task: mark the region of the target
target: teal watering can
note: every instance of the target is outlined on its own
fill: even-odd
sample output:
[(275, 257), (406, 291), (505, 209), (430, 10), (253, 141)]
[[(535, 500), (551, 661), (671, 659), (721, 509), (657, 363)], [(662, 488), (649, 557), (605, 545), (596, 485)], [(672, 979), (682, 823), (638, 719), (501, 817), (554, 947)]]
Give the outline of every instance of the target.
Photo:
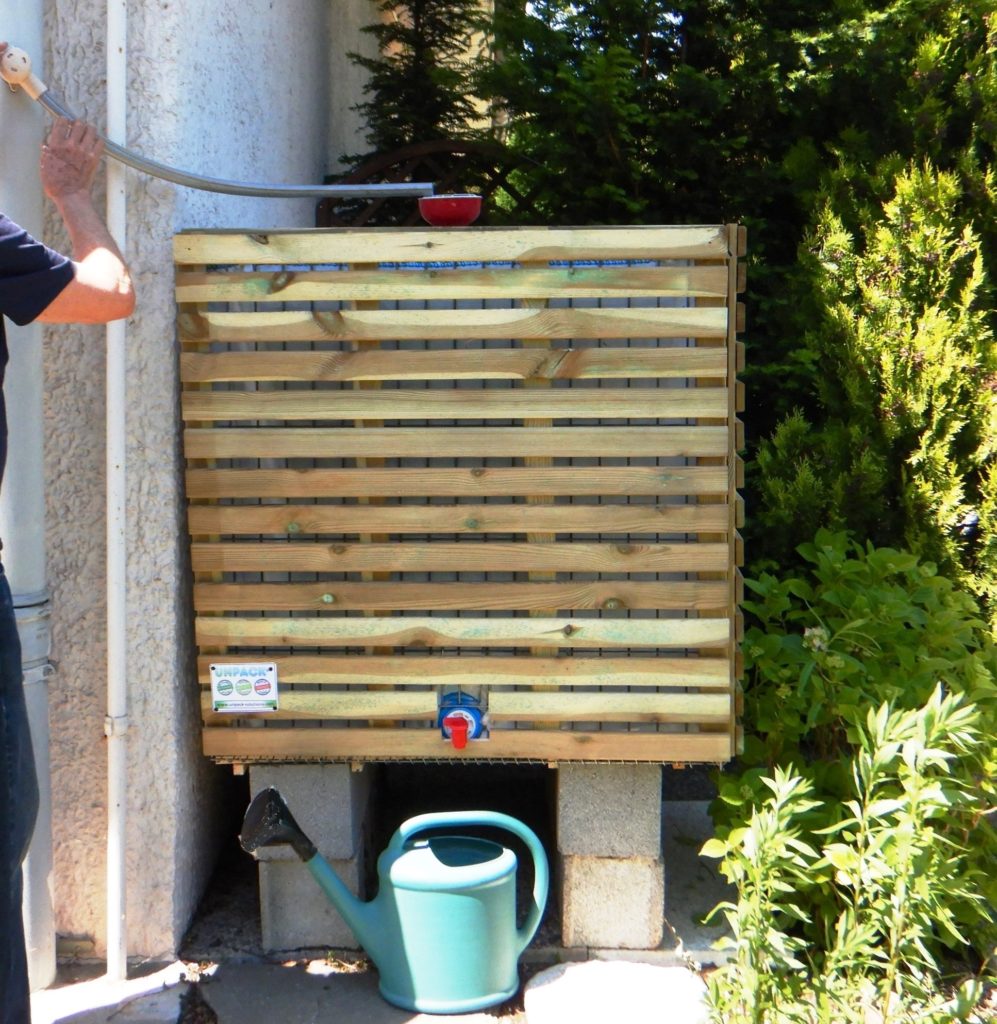
[[(247, 852), (274, 845), (291, 845), (377, 966), (381, 995), (389, 1002), (408, 1011), (453, 1014), (469, 1012), (497, 1004), (512, 996), (518, 988), (518, 959), (539, 926), (548, 893), (548, 862), (542, 845), (533, 831), (511, 816), (489, 811), (462, 811), (422, 814), (402, 823), (378, 859), (379, 890), (369, 903), (356, 899), (300, 829), (277, 790), (270, 787), (256, 795), (246, 813), (239, 841)], [(515, 834), (526, 844), (534, 861), (533, 899), (522, 927), (516, 928), (516, 855), (496, 842), (463, 835), (422, 835), (432, 830), (464, 826), (492, 826)]]

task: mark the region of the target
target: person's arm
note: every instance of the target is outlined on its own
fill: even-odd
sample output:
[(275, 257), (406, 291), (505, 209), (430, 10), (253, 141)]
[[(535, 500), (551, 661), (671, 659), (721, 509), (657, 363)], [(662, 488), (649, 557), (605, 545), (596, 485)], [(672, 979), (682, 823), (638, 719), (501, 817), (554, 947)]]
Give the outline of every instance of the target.
[(42, 323), (103, 323), (129, 316), (134, 311), (135, 299), (130, 273), (123, 257), (92, 200), (91, 189), (103, 150), (103, 143), (90, 125), (58, 119), (42, 151), (40, 173), (44, 190), (59, 210), (71, 239), (74, 275), (73, 279), (36, 319)]

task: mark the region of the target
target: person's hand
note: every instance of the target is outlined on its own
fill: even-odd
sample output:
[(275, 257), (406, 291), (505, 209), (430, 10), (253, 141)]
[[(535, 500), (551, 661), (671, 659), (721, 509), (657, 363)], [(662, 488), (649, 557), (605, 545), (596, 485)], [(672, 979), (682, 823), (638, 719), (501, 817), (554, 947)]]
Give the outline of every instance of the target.
[(40, 166), (41, 181), (46, 194), (57, 203), (77, 193), (89, 195), (104, 148), (104, 144), (93, 127), (87, 123), (60, 118), (56, 121), (42, 150)]

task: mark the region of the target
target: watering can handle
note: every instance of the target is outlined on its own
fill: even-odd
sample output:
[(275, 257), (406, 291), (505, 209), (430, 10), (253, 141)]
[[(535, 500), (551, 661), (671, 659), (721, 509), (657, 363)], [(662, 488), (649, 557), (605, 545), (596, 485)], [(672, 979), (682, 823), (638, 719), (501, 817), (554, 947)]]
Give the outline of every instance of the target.
[(534, 880), (531, 908), (523, 925), (518, 932), (521, 953), (528, 945), (538, 928), (548, 895), (549, 879), (548, 861), (542, 844), (534, 832), (515, 818), (498, 812), (482, 811), (456, 811), (421, 814), (410, 818), (401, 825), (390, 840), (389, 848), (400, 849), (407, 840), (417, 833), (431, 829), (464, 825), (489, 826), (503, 829), (517, 835), (526, 844), (533, 858)]

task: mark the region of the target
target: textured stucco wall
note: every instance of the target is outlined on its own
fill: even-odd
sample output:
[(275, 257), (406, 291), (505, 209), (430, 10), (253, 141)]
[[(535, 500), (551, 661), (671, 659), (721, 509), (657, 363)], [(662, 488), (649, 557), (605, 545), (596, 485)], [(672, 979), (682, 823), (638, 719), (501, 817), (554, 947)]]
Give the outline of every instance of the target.
[(360, 113), (352, 108), (370, 98), (363, 93), (368, 76), (367, 70), (357, 66), (349, 57), (350, 51), (373, 57), (377, 51), (377, 41), (371, 34), (361, 31), (366, 26), (376, 23), (381, 17), (376, 0), (352, 0), (352, 2), (333, 3), (330, 18), (329, 80), (330, 84), (328, 115), (328, 148), (330, 173), (340, 173), (350, 165), (342, 162), (342, 156), (366, 153), (369, 147), (365, 139), (366, 125)]
[[(201, 758), (189, 602), (189, 569), (182, 510), (171, 250), (172, 234), (184, 228), (306, 226), (313, 221), (313, 202), (242, 199), (188, 191), (130, 173), (127, 254), (137, 278), (138, 308), (129, 326), (128, 405), (128, 564), (130, 705), (128, 894), (130, 955), (156, 956), (173, 953), (210, 873), (226, 819), (227, 773)], [(140, 0), (129, 4), (129, 145), (162, 162), (219, 177), (286, 182), (320, 181), (328, 160), (329, 6), (326, 0)], [(93, 328), (58, 328), (46, 338), (46, 446), (48, 551), (57, 673), (52, 684), (53, 817), (57, 927), (60, 934), (93, 938), (98, 956), (104, 949), (106, 787), (103, 724), (106, 691), (104, 569), (104, 332)], [(49, 0), (46, 16), (48, 82), (73, 109), (102, 124), (104, 104), (104, 8), (71, 0)], [(49, 237), (63, 244), (50, 210)]]

